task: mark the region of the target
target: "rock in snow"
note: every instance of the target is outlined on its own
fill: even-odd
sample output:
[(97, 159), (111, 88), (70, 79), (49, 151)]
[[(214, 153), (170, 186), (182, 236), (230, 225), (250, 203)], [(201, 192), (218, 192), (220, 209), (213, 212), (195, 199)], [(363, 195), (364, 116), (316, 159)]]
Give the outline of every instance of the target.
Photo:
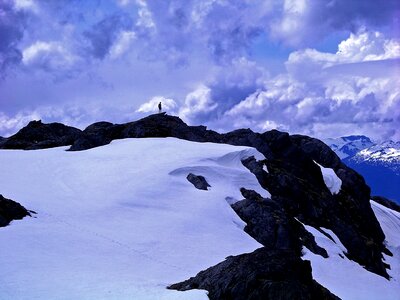
[(0, 227), (2, 227), (6, 226), (13, 220), (19, 220), (27, 216), (31, 216), (30, 212), (18, 203), (10, 199), (8, 199), (4, 197), (0, 193)]
[[(394, 283), (399, 277), (395, 267), (399, 260), (396, 242), (388, 242), (376, 216), (382, 217), (370, 203), (370, 190), (360, 175), (346, 166), (328, 146), (316, 139), (272, 130), (261, 134), (244, 129), (222, 134), (208, 130), (203, 126), (189, 126), (177, 117), (159, 114), (126, 124), (96, 123), (81, 131), (58, 124), (30, 124), (15, 135), (0, 144), (0, 148), (34, 149), (72, 144), (68, 152), (66, 147), (33, 151), (0, 151), (0, 190), (26, 206), (38, 211), (38, 218), (15, 222), (0, 231), (0, 241), (4, 251), (0, 252), (0, 263), (8, 277), (2, 278), (1, 298), (20, 299), (66, 298), (95, 299), (206, 299), (205, 292), (197, 289), (206, 289), (211, 299), (333, 299), (352, 299), (358, 294), (384, 295), (384, 299), (392, 299), (397, 291)], [(189, 185), (186, 178), (189, 173), (206, 178), (213, 188), (205, 193)], [(355, 270), (353, 281), (321, 276), (327, 269), (334, 274), (346, 274), (346, 270)], [(181, 290), (192, 290), (185, 293), (164, 289), (168, 286)], [(123, 138), (147, 138), (115, 141)], [(327, 172), (332, 181), (327, 183)], [(399, 238), (392, 234), (390, 240)], [(338, 288), (338, 279), (343, 288)]]
[(208, 190), (208, 187), (211, 187), (203, 176), (199, 175), (195, 175), (191, 173), (189, 173), (187, 177), (186, 177), (188, 181), (192, 183), (197, 189), (204, 190)]

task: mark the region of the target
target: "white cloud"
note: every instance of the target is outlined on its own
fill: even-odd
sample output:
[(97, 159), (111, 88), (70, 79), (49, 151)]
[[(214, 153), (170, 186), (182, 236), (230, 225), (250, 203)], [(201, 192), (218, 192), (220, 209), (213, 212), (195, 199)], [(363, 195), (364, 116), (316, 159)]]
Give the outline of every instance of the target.
[(138, 27), (142, 27), (151, 29), (155, 28), (155, 24), (151, 10), (148, 7), (146, 0), (136, 0), (136, 3), (138, 7), (138, 19), (136, 24)]
[(187, 95), (185, 99), (184, 105), (179, 111), (179, 116), (183, 119), (189, 122), (196, 122), (196, 119), (202, 116), (202, 115), (210, 113), (218, 107), (218, 103), (215, 103), (211, 98), (211, 90), (208, 86), (201, 85), (196, 89), (192, 92)]
[(117, 4), (123, 7), (128, 5), (132, 2), (129, 0), (117, 0)]
[(322, 69), (334, 66), (339, 64), (352, 63), (390, 59), (400, 58), (400, 41), (395, 39), (386, 39), (382, 33), (378, 32), (371, 32), (362, 30), (357, 34), (350, 34), (349, 38), (341, 42), (338, 46), (338, 51), (335, 53), (326, 53), (318, 51), (315, 49), (308, 49), (292, 52), (289, 56), (286, 66), (289, 72), (307, 74), (318, 72)]
[(38, 41), (23, 50), (22, 55), (23, 55), (22, 62), (27, 66), (35, 66), (41, 69), (48, 70), (46, 71), (63, 70), (68, 69), (74, 66), (78, 59), (65, 48), (62, 43), (58, 42), (50, 42)]
[(143, 113), (153, 113), (158, 112), (158, 105), (161, 101), (162, 105), (162, 111), (166, 112), (169, 114), (175, 114), (177, 109), (177, 103), (172, 99), (167, 98), (160, 96), (156, 96), (151, 99), (147, 102), (141, 105), (136, 111), (136, 112)]
[(115, 59), (119, 57), (128, 51), (132, 43), (135, 39), (136, 36), (134, 31), (122, 31), (116, 41), (110, 49), (110, 55), (112, 59)]
[[(346, 40), (340, 43), (339, 50), (336, 54), (320, 52), (314, 49), (309, 49), (292, 53), (287, 61), (288, 73), (267, 80), (263, 88), (255, 92), (229, 110), (224, 114), (225, 124), (232, 124), (232, 120), (237, 120), (237, 124), (250, 126), (254, 128), (265, 129), (273, 127), (280, 128), (287, 128), (288, 131), (320, 136), (334, 136), (350, 134), (357, 132), (368, 134), (377, 139), (388, 138), (399, 139), (400, 135), (400, 78), (394, 75), (398, 70), (395, 63), (386, 64), (385, 59), (394, 59), (400, 56), (397, 52), (398, 41), (384, 39), (383, 34), (362, 32), (358, 35), (352, 35)], [(368, 68), (373, 63), (372, 70), (377, 70), (380, 63), (385, 71), (365, 73), (363, 68)], [(351, 63), (348, 68), (339, 69), (340, 73), (331, 66)]]
[(30, 10), (34, 12), (35, 13), (39, 13), (39, 8), (37, 4), (34, 0), (14, 0), (14, 4), (16, 9), (19, 10)]

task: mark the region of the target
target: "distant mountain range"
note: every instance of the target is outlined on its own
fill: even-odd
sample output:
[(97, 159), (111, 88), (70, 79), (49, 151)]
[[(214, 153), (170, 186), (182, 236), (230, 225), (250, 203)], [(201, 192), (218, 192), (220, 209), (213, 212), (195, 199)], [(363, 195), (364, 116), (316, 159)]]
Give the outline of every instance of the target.
[(344, 163), (363, 175), (372, 190), (372, 195), (379, 195), (387, 197), (400, 203), (400, 142), (388, 141), (380, 143), (374, 143), (369, 137), (359, 135), (336, 138), (325, 139), (325, 143), (331, 147)]

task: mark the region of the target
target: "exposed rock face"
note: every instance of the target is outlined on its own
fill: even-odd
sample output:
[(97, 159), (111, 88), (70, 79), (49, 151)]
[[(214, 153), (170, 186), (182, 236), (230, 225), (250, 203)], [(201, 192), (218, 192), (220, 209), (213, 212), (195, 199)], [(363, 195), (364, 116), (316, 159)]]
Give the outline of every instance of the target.
[(242, 189), (241, 190), (243, 195), (246, 199), (233, 204), (232, 207), (239, 217), (246, 222), (245, 231), (251, 236), (268, 249), (273, 250), (291, 250), (300, 260), (302, 246), (306, 247), (314, 253), (322, 256), (326, 258), (328, 257), (327, 251), (317, 245), (313, 236), (306, 230), (302, 224), (285, 211), (281, 205), (273, 200), (262, 198), (257, 192), (250, 190)]
[[(326, 145), (320, 141), (306, 136), (295, 135), (291, 137), (292, 141), (303, 151), (313, 159), (323, 166), (334, 170), (337, 175), (342, 181), (342, 186), (341, 191), (337, 194), (329, 196), (325, 196), (320, 188), (313, 187), (315, 193), (305, 195), (303, 189), (303, 196), (300, 198), (309, 199), (313, 205), (313, 209), (307, 212), (303, 211), (300, 212), (299, 219), (309, 224), (317, 224), (321, 227), (325, 227), (331, 229), (339, 238), (344, 245), (348, 250), (347, 256), (364, 266), (369, 270), (387, 278), (389, 277), (386, 271), (386, 264), (382, 262), (382, 252), (392, 255), (383, 244), (385, 236), (370, 206), (370, 189), (366, 184), (362, 176), (342, 163), (337, 155)], [(316, 195), (318, 194), (323, 195), (323, 197)]]
[(192, 173), (189, 173), (187, 176), (187, 180), (193, 184), (197, 189), (204, 190), (208, 190), (208, 187), (211, 187), (203, 176), (199, 175), (196, 175)]
[(331, 299), (339, 299), (312, 279), (310, 263), (297, 258), (296, 254), (289, 250), (272, 251), (266, 248), (260, 248), (249, 254), (244, 254), (232, 257), (228, 257), (225, 261), (200, 273), (195, 277), (169, 287), (171, 289), (183, 290), (198, 289), (204, 289), (210, 292), (208, 295), (211, 300), (241, 300), (245, 299), (250, 300), (269, 300), (314, 299), (318, 300)]
[(87, 127), (79, 136), (73, 143), (69, 150), (74, 151), (84, 150), (104, 145), (108, 144), (114, 139), (118, 138), (120, 135), (119, 125), (115, 125), (111, 123), (107, 122), (97, 122)]
[(8, 138), (4, 141), (0, 143), (0, 149), (21, 149), (30, 150), (47, 148), (70, 145), (81, 135), (81, 130), (58, 123), (44, 124), (40, 121), (31, 121), (29, 124), (14, 135)]
[(12, 220), (16, 220), (24, 218), (25, 216), (29, 216), (31, 215), (29, 211), (24, 208), (23, 206), (16, 202), (10, 199), (8, 199), (0, 195), (0, 227), (3, 227), (8, 225)]

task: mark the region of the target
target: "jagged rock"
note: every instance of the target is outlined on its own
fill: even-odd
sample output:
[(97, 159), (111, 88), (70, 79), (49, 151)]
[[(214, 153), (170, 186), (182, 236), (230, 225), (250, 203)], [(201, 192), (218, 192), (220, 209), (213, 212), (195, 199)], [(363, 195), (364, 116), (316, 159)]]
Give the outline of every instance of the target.
[(274, 250), (292, 250), (300, 258), (302, 246), (306, 247), (314, 253), (322, 256), (327, 259), (328, 255), (326, 250), (317, 245), (314, 238), (309, 232), (305, 230), (304, 226), (292, 216), (286, 213), (280, 204), (270, 199), (264, 199), (257, 193), (253, 191), (247, 190), (244, 194), (246, 199), (235, 203), (231, 206), (241, 219), (247, 224), (244, 229), (247, 233), (260, 243), (264, 245), (267, 249)]
[(293, 251), (283, 250), (279, 250), (271, 251), (264, 247), (254, 251), (252, 253), (229, 257), (224, 261), (210, 268), (183, 282), (171, 285), (167, 288), (183, 291), (193, 289), (204, 289), (208, 291), (208, 297), (212, 300), (266, 300), (313, 299), (317, 300), (340, 299), (312, 279), (310, 262), (301, 260)]
[[(316, 227), (324, 227), (330, 229), (336, 234), (347, 249), (348, 257), (364, 266), (369, 270), (387, 278), (386, 266), (382, 260), (382, 253), (391, 254), (383, 244), (384, 236), (370, 205), (365, 205), (364, 199), (357, 198), (354, 193), (348, 192), (347, 188), (343, 188), (339, 194), (333, 195), (328, 191), (322, 180), (313, 180), (304, 178), (298, 168), (303, 168), (296, 165), (294, 161), (266, 160), (269, 173), (264, 172), (261, 177), (257, 171), (260, 167), (253, 157), (242, 162), (252, 172), (256, 169), (255, 173), (261, 185), (271, 193), (271, 199), (281, 204), (287, 212), (304, 223)], [(358, 188), (362, 189), (365, 187), (354, 184), (353, 189)], [(315, 176), (323, 177), (316, 172)], [(364, 220), (371, 220), (370, 224)]]
[(208, 187), (211, 187), (203, 176), (199, 175), (196, 175), (192, 173), (189, 173), (186, 178), (190, 182), (198, 189), (203, 190), (208, 190)]
[(21, 149), (30, 150), (47, 148), (70, 145), (80, 136), (81, 130), (58, 123), (44, 124), (40, 121), (31, 121), (27, 126), (23, 128), (14, 135), (8, 138), (0, 144), (0, 149)]
[(398, 212), (400, 212), (400, 205), (384, 197), (380, 196), (372, 196), (371, 199), (378, 203), (382, 205)]
[(241, 193), (245, 199), (261, 202), (267, 200), (264, 198), (258, 193), (256, 191), (247, 189), (242, 187), (240, 190)]
[(23, 206), (16, 202), (10, 199), (8, 199), (4, 197), (0, 194), (0, 227), (3, 227), (8, 225), (12, 220), (16, 220), (24, 218), (26, 216), (31, 216), (30, 212), (23, 207)]
[[(388, 278), (385, 264), (382, 260), (382, 252), (386, 254), (391, 255), (390, 251), (384, 246), (383, 242), (385, 237), (377, 219), (371, 208), (369, 201), (370, 197), (370, 189), (366, 184), (362, 176), (342, 163), (338, 157), (329, 147), (319, 140), (304, 136), (296, 135), (291, 137), (292, 141), (311, 158), (323, 166), (334, 170), (337, 175), (342, 181), (342, 187), (339, 193), (330, 197), (323, 197), (324, 201), (313, 201), (313, 209), (316, 213), (312, 218), (318, 220), (319, 226), (329, 228), (337, 235), (348, 251), (347, 256), (351, 259), (356, 261), (371, 271)], [(321, 193), (317, 189), (316, 194)], [(323, 210), (317, 210), (319, 206)], [(312, 194), (307, 197), (311, 198)]]

